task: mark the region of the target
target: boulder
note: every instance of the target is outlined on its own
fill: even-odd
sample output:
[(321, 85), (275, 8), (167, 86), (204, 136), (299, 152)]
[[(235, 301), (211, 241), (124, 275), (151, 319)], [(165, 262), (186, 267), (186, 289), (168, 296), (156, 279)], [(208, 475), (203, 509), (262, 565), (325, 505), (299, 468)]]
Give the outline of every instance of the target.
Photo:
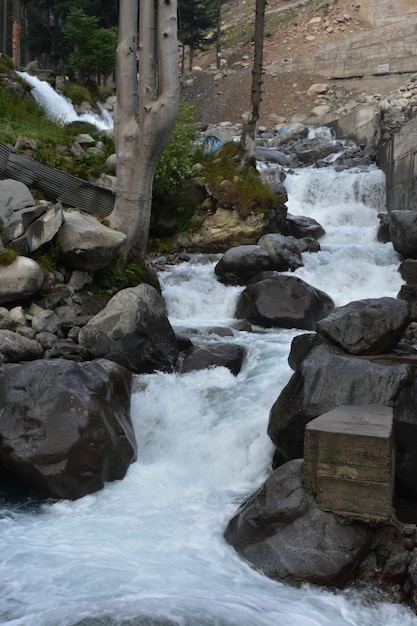
[(68, 361), (51, 359), (35, 361), (10, 368), (3, 368), (0, 374), (0, 400), (2, 416), (0, 427), (0, 463), (16, 476), (43, 495), (52, 498), (76, 499), (101, 489), (106, 482), (123, 478), (129, 466), (136, 458), (136, 441), (130, 418), (130, 402), (131, 374), (123, 368), (109, 361), (103, 360), (78, 364)]
[(417, 469), (417, 420), (415, 409), (417, 402), (417, 358), (391, 355), (374, 357), (353, 356), (346, 353), (340, 348), (325, 341), (317, 335), (309, 334), (296, 337), (293, 341), (289, 361), (295, 372), (272, 407), (269, 416), (268, 433), (276, 448), (274, 463), (275, 467), (288, 461), (303, 456), (305, 425), (315, 418), (341, 405), (381, 405), (393, 408), (396, 448), (396, 491), (405, 498), (417, 500), (417, 486), (415, 480)]
[(246, 355), (246, 350), (241, 346), (231, 343), (217, 343), (204, 346), (194, 347), (194, 346), (187, 351), (181, 366), (181, 372), (187, 372), (204, 369), (215, 366), (222, 366), (228, 368), (235, 376), (239, 373), (241, 369), (243, 361)]
[(243, 291), (238, 300), (235, 313), (235, 317), (239, 319), (247, 319), (250, 323), (264, 327), (295, 328), (314, 330), (318, 320), (328, 315), (334, 309), (334, 303), (327, 294), (311, 286), (297, 277), (284, 275), (279, 275), (274, 278), (268, 278), (250, 285)]
[(36, 203), (27, 186), (21, 182), (10, 179), (0, 181), (0, 218), (5, 225), (14, 220), (14, 214), (28, 207), (34, 207)]
[(232, 282), (240, 284), (245, 284), (254, 276), (263, 270), (272, 269), (270, 256), (263, 246), (257, 245), (241, 245), (233, 247), (226, 251), (215, 267), (214, 272), (221, 282), (229, 283)]
[(317, 323), (317, 332), (334, 342), (347, 352), (351, 354), (381, 354), (391, 351), (401, 339), (410, 321), (409, 307), (406, 301), (395, 298), (383, 297), (384, 298), (366, 299), (352, 302), (342, 307), (338, 307), (328, 316)]
[(29, 361), (42, 358), (43, 354), (43, 347), (39, 342), (25, 337), (18, 333), (3, 328), (0, 332), (0, 355), (2, 355), (5, 361), (9, 363), (15, 363), (23, 361)]
[(149, 372), (159, 369), (168, 370), (172, 368), (178, 356), (178, 348), (174, 332), (168, 320), (165, 305), (156, 289), (144, 283), (136, 287), (122, 290), (113, 296), (104, 309), (92, 318), (80, 331), (78, 338), (80, 345), (87, 349), (91, 356), (95, 358), (104, 357), (121, 365), (134, 372), (140, 373)]
[(369, 527), (361, 523), (348, 524), (339, 524), (334, 514), (320, 510), (312, 497), (305, 492), (302, 485), (302, 459), (296, 459), (274, 471), (257, 491), (245, 500), (228, 524), (224, 534), (225, 538), (248, 562), (267, 576), (292, 584), (311, 583), (319, 585), (343, 587), (354, 578), (361, 561), (369, 551), (373, 534)]
[(12, 264), (0, 266), (0, 304), (11, 303), (28, 299), (39, 291), (44, 281), (44, 275), (39, 265), (33, 260), (26, 257), (18, 256)]
[(298, 248), (297, 242), (294, 238), (275, 233), (265, 235), (258, 240), (258, 245), (265, 249), (271, 260), (270, 269), (277, 271), (285, 271), (289, 270), (294, 271), (298, 268), (303, 266), (303, 263), (299, 247)]
[(63, 221), (63, 214), (62, 205), (60, 203), (49, 207), (44, 214), (31, 224), (25, 233), (28, 244), (28, 248), (30, 252), (34, 252), (42, 246), (53, 239), (60, 229)]
[(278, 147), (290, 140), (302, 137), (306, 137), (308, 133), (308, 129), (303, 123), (295, 122), (282, 127), (279, 129), (278, 133), (274, 138), (269, 141), (268, 147), (273, 148)]
[(314, 218), (303, 216), (294, 215), (287, 213), (286, 222), (288, 234), (297, 238), (310, 237), (316, 239), (321, 238), (325, 233), (323, 228)]
[(62, 263), (70, 268), (83, 271), (93, 272), (106, 266), (114, 259), (126, 239), (126, 235), (104, 226), (95, 218), (89, 215), (85, 215), (75, 211), (73, 212), (65, 212), (63, 224), (60, 230), (60, 242), (61, 246), (60, 257)]
[(417, 259), (417, 211), (411, 210), (395, 210), (390, 212), (390, 221), (389, 230), (390, 236), (394, 249), (405, 258)]

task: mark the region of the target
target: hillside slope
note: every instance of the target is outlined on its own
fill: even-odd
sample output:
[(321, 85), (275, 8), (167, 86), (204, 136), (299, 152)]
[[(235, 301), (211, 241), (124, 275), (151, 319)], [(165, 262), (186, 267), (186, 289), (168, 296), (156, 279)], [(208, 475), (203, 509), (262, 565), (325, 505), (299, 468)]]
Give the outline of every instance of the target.
[[(417, 72), (417, 40), (414, 35), (417, 25), (417, 7), (414, 0), (396, 0), (395, 5), (389, 0), (296, 0), (270, 0), (267, 7), (264, 49), (264, 79), (261, 124), (268, 126), (293, 120), (306, 120), (315, 106), (326, 103), (334, 110), (363, 94), (388, 94), (400, 88), (410, 73)], [(250, 40), (253, 30), (255, 0), (234, 0), (224, 5), (222, 29), (223, 44), (221, 69), (217, 70), (214, 46), (209, 46), (195, 57), (194, 70), (182, 76), (182, 92), (184, 100), (196, 102), (199, 121), (207, 123), (240, 122), (244, 113), (249, 110), (253, 44)], [(327, 83), (328, 93), (320, 97), (307, 95), (308, 88), (314, 83)]]

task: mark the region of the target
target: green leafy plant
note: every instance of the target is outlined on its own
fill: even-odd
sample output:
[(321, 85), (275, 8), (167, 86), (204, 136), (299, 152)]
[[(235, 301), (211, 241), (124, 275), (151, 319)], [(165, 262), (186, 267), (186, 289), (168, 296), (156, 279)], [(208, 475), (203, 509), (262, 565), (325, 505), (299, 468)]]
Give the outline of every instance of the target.
[(94, 273), (93, 282), (90, 288), (93, 293), (99, 294), (110, 290), (114, 291), (130, 287), (134, 287), (143, 282), (146, 276), (146, 270), (142, 267), (133, 263), (127, 264), (122, 270), (118, 262), (114, 261), (102, 269), (98, 270)]
[[(224, 145), (220, 151), (211, 156), (199, 155), (204, 166), (204, 175), (208, 187), (213, 195), (225, 205), (235, 208), (243, 219), (251, 213), (267, 212), (277, 203), (277, 198), (271, 189), (268, 183), (264, 181), (258, 172), (254, 170), (243, 172), (239, 171), (238, 144), (231, 142)], [(228, 184), (223, 183), (228, 180)]]
[(196, 138), (197, 130), (197, 126), (195, 120), (195, 107), (189, 104), (181, 103), (179, 107), (176, 123), (167, 146), (159, 161), (155, 174), (155, 182), (156, 192), (162, 194), (172, 187), (179, 184), (190, 176), (193, 159), (192, 155), (193, 149), (193, 144)]
[(0, 73), (6, 73), (13, 69), (14, 65), (13, 61), (7, 54), (1, 53), (0, 56)]

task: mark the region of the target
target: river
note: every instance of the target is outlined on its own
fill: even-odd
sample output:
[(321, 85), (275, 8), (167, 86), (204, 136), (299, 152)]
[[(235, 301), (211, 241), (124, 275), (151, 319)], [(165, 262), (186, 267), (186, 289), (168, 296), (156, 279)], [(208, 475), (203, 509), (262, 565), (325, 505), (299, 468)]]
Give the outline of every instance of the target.
[[(243, 344), (248, 351), (244, 366), (236, 378), (225, 367), (182, 374), (157, 373), (136, 377), (131, 409), (138, 439), (138, 461), (131, 466), (124, 480), (108, 484), (102, 491), (75, 501), (44, 502), (37, 500), (11, 501), (3, 496), (0, 505), (0, 624), (11, 626), (417, 626), (417, 617), (407, 608), (349, 589), (341, 592), (304, 585), (298, 589), (270, 580), (252, 568), (223, 540), (223, 529), (241, 501), (264, 480), (269, 471), (273, 449), (266, 432), (270, 408), (291, 375), (287, 359), (292, 338), (302, 330), (237, 332), (220, 340)], [(286, 178), (290, 213), (314, 216), (326, 229), (319, 254), (304, 254), (304, 265), (295, 274), (331, 295), (337, 305), (365, 297), (396, 296), (400, 287), (399, 260), (391, 245), (376, 242), (377, 212), (384, 208), (384, 176), (375, 168), (338, 173), (328, 168), (298, 170)], [(178, 331), (190, 332), (195, 344), (219, 340), (208, 328), (231, 325), (235, 303), (241, 288), (223, 286), (214, 277), (214, 259), (198, 255), (189, 262), (171, 266), (159, 274), (171, 322)]]

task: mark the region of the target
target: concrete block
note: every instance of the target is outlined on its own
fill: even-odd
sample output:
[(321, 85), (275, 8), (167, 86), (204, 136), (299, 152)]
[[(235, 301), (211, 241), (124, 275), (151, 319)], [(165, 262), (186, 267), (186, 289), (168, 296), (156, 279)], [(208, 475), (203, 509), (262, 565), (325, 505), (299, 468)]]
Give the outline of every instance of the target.
[(316, 497), (318, 506), (323, 510), (330, 511), (349, 518), (372, 522), (385, 522), (391, 520), (394, 485), (394, 473), (395, 453), (392, 408), (377, 405), (361, 406), (339, 406), (311, 421), (306, 427), (304, 449), (304, 485), (307, 491)]

